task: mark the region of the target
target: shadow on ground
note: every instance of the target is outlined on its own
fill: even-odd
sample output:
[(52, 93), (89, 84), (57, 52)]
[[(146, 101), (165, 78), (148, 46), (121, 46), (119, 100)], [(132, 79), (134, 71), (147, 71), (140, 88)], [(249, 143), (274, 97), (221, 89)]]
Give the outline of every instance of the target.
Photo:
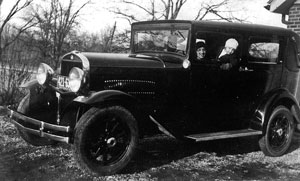
[(138, 148), (135, 156), (131, 163), (127, 166), (124, 172), (129, 174), (131, 173), (144, 171), (154, 167), (158, 167), (165, 164), (193, 155), (200, 152), (214, 153), (218, 156), (242, 154), (244, 153), (248, 153), (259, 150), (258, 141), (258, 137), (253, 137), (230, 139), (216, 140), (197, 143), (193, 143), (180, 141), (167, 137), (163, 135), (147, 138), (143, 140)]
[(22, 141), (20, 142), (21, 146), (17, 146), (14, 144), (9, 144), (10, 150), (0, 153), (0, 180), (86, 180), (158, 180), (236, 180), (294, 180), (300, 178), (299, 151), (292, 152), (299, 147), (299, 138), (295, 139), (291, 151), (292, 153), (283, 157), (275, 158), (265, 157), (259, 150), (257, 137), (218, 140), (196, 143), (191, 143), (179, 141), (163, 135), (159, 135), (152, 137), (147, 137), (141, 141), (133, 159), (122, 173), (107, 177), (93, 177), (81, 171), (74, 161), (70, 145), (59, 145), (56, 147), (33, 147), (26, 144)]

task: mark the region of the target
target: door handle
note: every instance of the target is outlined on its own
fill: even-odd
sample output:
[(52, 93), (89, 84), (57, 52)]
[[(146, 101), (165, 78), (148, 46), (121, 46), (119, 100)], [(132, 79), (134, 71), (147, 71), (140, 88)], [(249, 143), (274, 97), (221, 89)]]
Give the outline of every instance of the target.
[(247, 68), (249, 67), (240, 67), (239, 70), (241, 72), (253, 72), (255, 70), (251, 69)]

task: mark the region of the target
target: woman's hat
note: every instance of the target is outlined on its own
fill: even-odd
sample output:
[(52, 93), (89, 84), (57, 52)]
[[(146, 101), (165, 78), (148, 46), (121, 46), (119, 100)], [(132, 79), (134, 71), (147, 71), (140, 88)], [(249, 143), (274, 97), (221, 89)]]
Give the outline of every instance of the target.
[(238, 43), (237, 40), (233, 39), (235, 38), (231, 38), (227, 40), (225, 44), (225, 47), (229, 47), (235, 49), (238, 47)]
[(196, 43), (196, 50), (201, 47), (202, 47), (206, 48), (206, 44), (204, 42), (200, 41)]

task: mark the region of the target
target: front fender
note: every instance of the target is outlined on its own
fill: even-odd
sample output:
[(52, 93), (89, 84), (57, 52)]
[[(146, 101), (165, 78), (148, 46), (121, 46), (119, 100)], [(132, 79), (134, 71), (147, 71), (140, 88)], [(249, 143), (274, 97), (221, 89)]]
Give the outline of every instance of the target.
[(24, 88), (31, 89), (33, 87), (35, 87), (39, 85), (37, 80), (35, 79), (29, 81), (25, 83), (24, 83), (19, 86), (20, 88)]
[(293, 115), (293, 116), (298, 123), (300, 122), (299, 116), (300, 110), (296, 99), (295, 98), (288, 90), (284, 89), (276, 89), (265, 95), (261, 101), (259, 103), (254, 113), (254, 116), (251, 122), (251, 127), (255, 129), (262, 130), (264, 135), (266, 129), (265, 129), (268, 123), (268, 119), (272, 112), (277, 106), (282, 105), (290, 109)]
[(95, 104), (103, 102), (114, 101), (122, 100), (123, 101), (137, 102), (137, 99), (131, 95), (121, 91), (115, 90), (105, 90), (101, 91), (92, 93), (88, 96), (79, 96), (73, 100), (76, 102), (89, 105)]
[(51, 107), (53, 105), (57, 105), (57, 100), (55, 94), (55, 90), (53, 90), (53, 89), (41, 86), (36, 79), (34, 79), (20, 85), (19, 87), (22, 88), (29, 90), (28, 94), (30, 94), (30, 107), (38, 109), (44, 107), (44, 108), (49, 106), (51, 103)]

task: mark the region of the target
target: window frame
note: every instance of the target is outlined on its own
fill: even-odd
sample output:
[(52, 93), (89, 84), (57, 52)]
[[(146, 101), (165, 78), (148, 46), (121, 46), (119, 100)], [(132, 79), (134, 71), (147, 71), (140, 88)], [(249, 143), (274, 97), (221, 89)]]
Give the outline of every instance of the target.
[[(248, 63), (257, 64), (275, 65), (284, 63), (283, 62), (283, 56), (284, 38), (281, 36), (275, 36), (275, 35), (271, 37), (270, 36), (254, 35), (253, 35), (248, 37), (246, 52), (247, 61)], [(250, 41), (254, 39), (259, 40), (267, 40), (264, 42), (269, 43), (277, 43), (272, 40), (276, 39), (277, 40), (279, 45), (278, 54), (276, 61), (263, 61), (267, 59), (255, 57), (251, 55), (250, 55), (249, 51), (250, 47), (253, 43), (254, 42)], [(258, 42), (256, 43), (265, 43), (262, 41)], [(252, 61), (254, 60), (263, 60), (261, 61)]]
[[(227, 30), (222, 31), (221, 29), (218, 29), (214, 30), (199, 30), (195, 31), (194, 36), (196, 37), (190, 42), (194, 44), (190, 47), (193, 47), (192, 52), (191, 57), (193, 57), (193, 61), (192, 62), (199, 64), (196, 59), (197, 59), (196, 48), (196, 40), (200, 39), (199, 36), (199, 34), (207, 33), (210, 34), (214, 34), (220, 36), (227, 37), (226, 39), (230, 38), (234, 38), (238, 41), (239, 45), (236, 53), (237, 57), (242, 57), (244, 37), (242, 31), (241, 33), (235, 32), (237, 31), (231, 32), (230, 32)], [(215, 56), (216, 57), (212, 57), (211, 60), (215, 60), (216, 62), (217, 57)], [(211, 62), (207, 61), (206, 64), (210, 64), (214, 62)], [(205, 39), (206, 43), (206, 46), (209, 46), (209, 44), (207, 44), (207, 39)], [(224, 46), (226, 41), (226, 40), (221, 44)], [(209, 53), (211, 53), (211, 51), (206, 51)], [(220, 51), (217, 49), (216, 49), (215, 51)], [(217, 55), (218, 52), (216, 52)], [(214, 42), (213, 44), (215, 44)], [(221, 47), (220, 45), (219, 47)], [(201, 64), (203, 64), (202, 62)]]

